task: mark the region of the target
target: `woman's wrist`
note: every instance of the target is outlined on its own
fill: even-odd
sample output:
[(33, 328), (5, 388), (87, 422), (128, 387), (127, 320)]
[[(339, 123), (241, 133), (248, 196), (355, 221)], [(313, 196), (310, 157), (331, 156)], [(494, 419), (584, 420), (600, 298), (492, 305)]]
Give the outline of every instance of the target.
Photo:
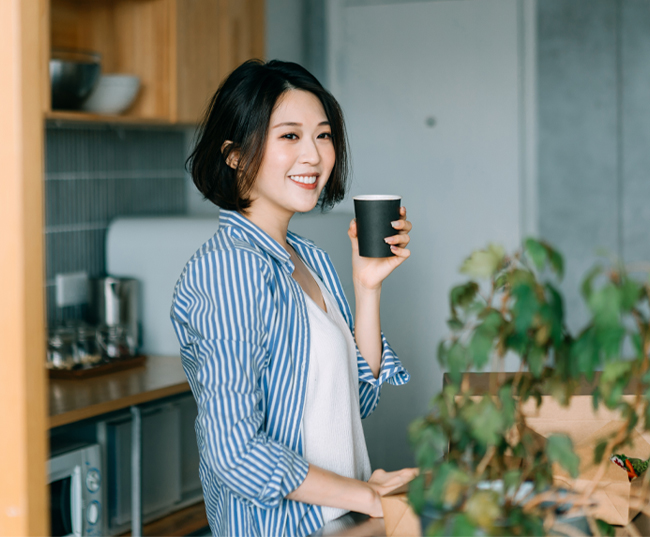
[(302, 484), (287, 496), (287, 498), (299, 502), (345, 509), (377, 517), (382, 516), (380, 495), (373, 484), (363, 481), (338, 475), (310, 464), (308, 473)]
[(355, 278), (353, 274), (353, 283), (355, 294), (359, 293), (366, 294), (376, 294), (381, 293), (382, 284), (383, 282), (372, 284), (373, 283), (363, 282), (360, 278)]
[(366, 483), (370, 492), (369, 501), (369, 510), (364, 513), (372, 517), (383, 517), (383, 510), (381, 502), (381, 497), (375, 488), (370, 484)]

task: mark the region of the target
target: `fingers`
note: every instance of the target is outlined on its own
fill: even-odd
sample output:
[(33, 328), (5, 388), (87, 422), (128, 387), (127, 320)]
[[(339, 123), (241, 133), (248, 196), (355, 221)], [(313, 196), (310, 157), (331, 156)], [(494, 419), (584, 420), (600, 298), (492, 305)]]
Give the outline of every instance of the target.
[(404, 215), (404, 218), (391, 222), (392, 227), (397, 230), (401, 233), (406, 233), (410, 232), (412, 228), (412, 224), (410, 221), (406, 220)]
[(357, 238), (357, 228), (356, 219), (353, 219), (350, 223), (348, 231), (348, 234), (350, 238)]
[(406, 480), (406, 482), (408, 482), (412, 480), (419, 475), (420, 471), (419, 468), (405, 468), (401, 470), (401, 471)]
[[(406, 220), (406, 207), (400, 207), (400, 219), (391, 222), (392, 227), (397, 230), (397, 234), (384, 239), (390, 246), (394, 254), (404, 258), (406, 258), (411, 254), (404, 248), (409, 244), (410, 240), (409, 232), (412, 230), (412, 223)], [(393, 248), (394, 245), (397, 249)]]
[(392, 244), (390, 248), (395, 257), (389, 259), (400, 261), (396, 264), (398, 265), (404, 261), (411, 255), (411, 251), (408, 249), (394, 245)]
[(398, 246), (402, 248), (406, 246), (410, 241), (410, 236), (407, 234), (400, 234), (388, 237), (383, 240), (390, 245), (394, 245)]

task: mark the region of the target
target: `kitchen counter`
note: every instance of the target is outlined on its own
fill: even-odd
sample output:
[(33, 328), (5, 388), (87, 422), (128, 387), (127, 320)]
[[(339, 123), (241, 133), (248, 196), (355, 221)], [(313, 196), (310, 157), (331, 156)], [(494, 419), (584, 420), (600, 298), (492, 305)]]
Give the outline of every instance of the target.
[(49, 427), (52, 428), (158, 399), (186, 392), (190, 390), (179, 356), (149, 356), (143, 366), (114, 373), (110, 373), (82, 380), (71, 380), (49, 379)]

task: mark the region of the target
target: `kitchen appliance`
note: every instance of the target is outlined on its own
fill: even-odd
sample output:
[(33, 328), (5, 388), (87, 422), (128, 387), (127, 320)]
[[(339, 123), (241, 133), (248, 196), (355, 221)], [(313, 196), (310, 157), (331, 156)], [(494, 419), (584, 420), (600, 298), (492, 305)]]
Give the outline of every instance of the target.
[(140, 85), (140, 80), (138, 76), (123, 74), (103, 74), (100, 78), (94, 90), (82, 105), (82, 109), (89, 112), (107, 114), (119, 114), (127, 110), (136, 98)]
[(95, 87), (101, 74), (101, 56), (97, 53), (75, 50), (53, 49), (49, 63), (52, 110), (77, 110)]
[(139, 347), (139, 329), (138, 300), (139, 284), (137, 280), (133, 278), (104, 277), (91, 280), (91, 309), (93, 320), (98, 327), (98, 344), (104, 348), (105, 355), (110, 358), (124, 358), (137, 355)]
[(51, 536), (56, 537), (64, 536), (68, 537), (97, 536), (103, 535), (103, 521), (101, 516), (103, 507), (103, 482), (100, 446), (96, 444), (74, 444), (52, 451), (48, 466), (48, 481), (50, 490), (51, 518)]

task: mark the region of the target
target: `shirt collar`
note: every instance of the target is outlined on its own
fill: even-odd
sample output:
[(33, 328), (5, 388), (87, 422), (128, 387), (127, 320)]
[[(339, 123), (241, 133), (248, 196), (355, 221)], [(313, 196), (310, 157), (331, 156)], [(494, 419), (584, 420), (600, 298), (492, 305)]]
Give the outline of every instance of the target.
[[(277, 241), (256, 225), (238, 212), (224, 209), (219, 210), (220, 224), (230, 225), (244, 232), (250, 241), (283, 264), (289, 266), (291, 273), (295, 269), (289, 254)], [(296, 238), (293, 234), (291, 238)]]

